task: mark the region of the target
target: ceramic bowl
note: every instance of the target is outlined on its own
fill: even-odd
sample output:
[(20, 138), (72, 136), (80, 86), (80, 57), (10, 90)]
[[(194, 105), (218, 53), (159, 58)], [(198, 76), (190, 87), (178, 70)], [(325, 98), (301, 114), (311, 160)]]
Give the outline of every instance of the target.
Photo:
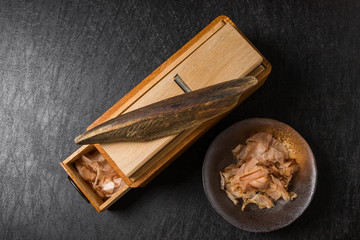
[[(276, 120), (260, 118), (254, 118), (241, 121), (233, 125), (218, 135), (209, 147), (203, 164), (202, 177), (204, 189), (207, 197), (215, 211), (227, 221), (233, 225), (241, 229), (252, 232), (267, 232), (282, 228), (288, 225), (297, 219), (305, 210), (309, 205), (313, 197), (315, 191), (317, 179), (317, 171), (315, 159), (311, 149), (307, 143), (298, 132), (289, 126)], [(290, 158), (295, 158), (300, 168), (294, 177), (288, 189), (298, 194), (297, 198), (289, 201), (279, 200), (275, 202), (275, 206), (270, 209), (260, 209), (254, 204), (248, 204), (244, 211), (241, 211), (241, 200), (238, 205), (234, 205), (232, 201), (227, 197), (225, 192), (220, 187), (220, 177), (219, 172), (229, 165), (235, 162), (232, 151), (238, 144), (245, 144), (245, 139), (258, 132), (266, 132), (272, 134), (272, 136), (284, 144), (290, 150)]]

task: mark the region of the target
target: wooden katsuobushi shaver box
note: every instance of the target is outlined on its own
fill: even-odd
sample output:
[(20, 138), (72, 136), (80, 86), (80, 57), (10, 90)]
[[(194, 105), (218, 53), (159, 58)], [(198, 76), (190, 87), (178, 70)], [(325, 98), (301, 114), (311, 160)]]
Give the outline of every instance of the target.
[[(90, 129), (112, 118), (139, 108), (177, 95), (185, 94), (183, 89), (173, 80), (177, 74), (192, 91), (237, 78), (248, 76), (256, 76), (258, 80), (257, 85), (246, 92), (241, 97), (239, 103), (243, 101), (264, 83), (271, 70), (271, 65), (234, 24), (227, 16), (220, 16), (211, 23), (119, 101), (87, 128)], [(85, 145), (81, 147), (60, 164), (69, 175), (69, 179), (82, 196), (86, 198), (95, 208), (99, 212), (105, 210), (132, 188), (144, 186), (163, 170), (202, 135), (225, 115), (225, 113), (198, 126), (173, 135), (145, 142), (122, 142)], [(82, 155), (90, 156), (94, 154), (101, 154), (112, 167), (125, 183), (110, 197), (104, 200), (98, 196), (90, 184), (82, 179), (74, 164)]]

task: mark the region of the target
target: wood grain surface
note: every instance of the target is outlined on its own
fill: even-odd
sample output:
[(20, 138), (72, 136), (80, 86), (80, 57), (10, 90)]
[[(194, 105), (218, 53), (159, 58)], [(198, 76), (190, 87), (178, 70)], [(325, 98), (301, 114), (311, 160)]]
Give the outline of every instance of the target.
[[(360, 220), (360, 181), (360, 134), (360, 85), (359, 76), (360, 2), (351, 0), (339, 1), (222, 1), (218, 0), (198, 1), (97, 1), (89, 0), (67, 1), (39, 1), (3, 0), (0, 9), (0, 135), (0, 188), (0, 239), (264, 239), (357, 239)], [(209, 131), (145, 188), (133, 189), (106, 211), (99, 214), (70, 185), (59, 163), (78, 148), (71, 140), (80, 133), (216, 17), (223, 14), (229, 16), (271, 63), (273, 70), (265, 84), (239, 107)], [(302, 216), (289, 226), (281, 230), (265, 234), (255, 234), (242, 231), (233, 227), (216, 214), (206, 199), (201, 183), (201, 169), (205, 153), (212, 140), (224, 129), (236, 122), (249, 117), (268, 117), (289, 124), (305, 138), (313, 150), (317, 163), (319, 175), (317, 189), (312, 203)]]
[[(174, 75), (179, 74), (191, 89), (195, 90), (233, 79), (245, 76), (259, 66), (263, 59), (230, 23), (216, 21), (216, 24), (195, 39), (195, 43), (185, 50), (183, 49), (177, 52), (180, 55), (175, 60), (170, 62), (157, 76), (157, 70), (143, 81), (151, 78), (152, 87), (145, 92), (141, 89), (128, 99), (126, 103), (120, 100), (124, 104), (117, 107), (113, 107), (106, 113), (112, 118), (122, 113), (126, 113), (164, 99), (179, 95), (184, 93), (182, 89), (174, 82)], [(126, 142), (106, 143), (100, 144), (103, 150), (107, 153), (124, 175), (130, 177), (150, 160), (155, 156), (155, 154), (176, 138), (179, 134), (174, 135), (161, 138), (146, 142)], [(138, 92), (144, 92), (142, 96)]]

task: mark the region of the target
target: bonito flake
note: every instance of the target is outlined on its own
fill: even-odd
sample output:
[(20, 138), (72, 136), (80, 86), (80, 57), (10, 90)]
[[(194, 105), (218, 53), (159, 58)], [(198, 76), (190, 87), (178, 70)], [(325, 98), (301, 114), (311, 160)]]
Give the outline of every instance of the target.
[(75, 163), (76, 168), (80, 175), (85, 181), (89, 182), (99, 197), (104, 200), (110, 197), (119, 189), (125, 184), (121, 178), (110, 165), (101, 154), (96, 152), (96, 153), (87, 156), (83, 155)]
[(238, 145), (232, 152), (237, 161), (236, 163), (230, 165), (220, 172), (221, 180), (221, 187), (226, 193), (230, 200), (237, 205), (242, 198), (242, 210), (244, 210), (247, 204), (252, 203), (256, 204), (260, 209), (273, 207), (276, 200), (283, 198), (285, 201), (292, 200), (297, 197), (297, 193), (288, 192), (288, 187), (294, 173), (298, 171), (299, 167), (295, 160), (289, 158), (289, 151), (284, 145), (267, 133), (259, 132), (246, 140), (246, 145)]

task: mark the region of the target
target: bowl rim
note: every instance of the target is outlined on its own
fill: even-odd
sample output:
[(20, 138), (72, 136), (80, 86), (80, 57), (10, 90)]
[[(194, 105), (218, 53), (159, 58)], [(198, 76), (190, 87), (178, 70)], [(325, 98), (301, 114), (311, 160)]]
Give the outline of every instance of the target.
[[(317, 188), (317, 184), (318, 172), (315, 157), (311, 148), (305, 139), (293, 128), (287, 124), (274, 119), (266, 118), (248, 118), (239, 121), (231, 125), (222, 131), (213, 139), (206, 152), (203, 163), (202, 170), (202, 183), (205, 194), (212, 207), (218, 215), (219, 215), (226, 221), (239, 229), (244, 230), (250, 232), (269, 232), (277, 230), (288, 226), (301, 216), (309, 206), (313, 199)], [(218, 138), (226, 132), (233, 128), (236, 128), (237, 125), (243, 124), (246, 122), (251, 122), (253, 121), (264, 121), (272, 124), (276, 123), (283, 126), (288, 128), (296, 134), (301, 137), (305, 145), (308, 149), (309, 155), (313, 157), (310, 158), (311, 162), (312, 160), (313, 172), (314, 177), (311, 180), (313, 186), (310, 190), (310, 195), (305, 203), (301, 209), (296, 216), (284, 224), (279, 225), (275, 225), (274, 229), (273, 227), (266, 230), (257, 231), (241, 228), (236, 224), (238, 221), (232, 218), (219, 209), (214, 203), (215, 201), (208, 191), (204, 172), (206, 171), (207, 164), (210, 152), (214, 146)]]

